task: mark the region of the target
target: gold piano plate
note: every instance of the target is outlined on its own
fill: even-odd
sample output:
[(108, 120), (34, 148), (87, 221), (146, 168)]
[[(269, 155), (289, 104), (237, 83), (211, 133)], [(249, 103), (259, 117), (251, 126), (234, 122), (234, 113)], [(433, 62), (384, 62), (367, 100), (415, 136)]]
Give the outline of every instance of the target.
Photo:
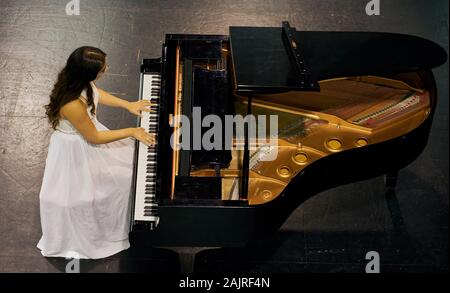
[[(429, 93), (423, 90), (414, 88), (402, 81), (372, 76), (367, 77), (345, 78), (321, 81), (321, 92), (292, 92), (277, 94), (255, 95), (252, 105), (252, 113), (264, 115), (279, 115), (278, 154), (274, 161), (260, 162), (251, 167), (248, 200), (250, 205), (263, 204), (276, 198), (293, 178), (308, 166), (320, 159), (335, 153), (368, 146), (401, 136), (416, 128), (426, 119), (430, 112)], [(260, 192), (266, 181), (273, 184), (274, 180), (284, 188), (269, 189), (265, 185), (264, 190), (271, 190), (271, 194)], [(244, 104), (241, 108), (245, 109), (246, 101), (244, 97), (236, 96), (237, 103)], [(371, 117), (363, 120), (354, 119), (361, 117)], [(291, 131), (282, 132), (290, 127)]]

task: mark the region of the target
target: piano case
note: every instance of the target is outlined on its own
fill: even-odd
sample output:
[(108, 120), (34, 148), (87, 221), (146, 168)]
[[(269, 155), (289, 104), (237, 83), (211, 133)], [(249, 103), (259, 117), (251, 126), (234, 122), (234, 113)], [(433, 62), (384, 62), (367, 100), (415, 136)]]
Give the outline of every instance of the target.
[[(230, 27), (230, 35), (229, 39), (233, 61), (236, 90), (245, 95), (264, 92), (281, 92), (289, 90), (319, 91), (318, 81), (331, 78), (367, 75), (376, 75), (388, 77), (400, 73), (417, 72), (424, 87), (430, 92), (432, 112), (420, 126), (405, 135), (380, 143), (337, 153), (312, 163), (293, 179), (277, 198), (265, 204), (253, 205), (202, 204), (202, 200), (189, 204), (180, 204), (174, 205), (161, 203), (159, 207), (160, 222), (158, 227), (153, 231), (134, 229), (129, 238), (133, 245), (172, 246), (208, 246), (213, 247), (242, 246), (254, 239), (270, 236), (275, 233), (293, 211), (303, 202), (312, 196), (324, 190), (337, 186), (386, 174), (401, 169), (417, 158), (426, 145), (436, 103), (436, 91), (434, 79), (431, 69), (446, 62), (447, 54), (439, 45), (419, 37), (399, 34), (371, 32), (327, 32), (290, 30), (291, 36), (286, 40), (286, 27), (284, 23), (282, 27)], [(170, 46), (170, 42), (179, 38), (187, 41), (192, 35), (167, 35), (166, 46)], [(220, 40), (226, 40), (225, 36), (220, 36)], [(317, 178), (322, 178), (318, 185)]]

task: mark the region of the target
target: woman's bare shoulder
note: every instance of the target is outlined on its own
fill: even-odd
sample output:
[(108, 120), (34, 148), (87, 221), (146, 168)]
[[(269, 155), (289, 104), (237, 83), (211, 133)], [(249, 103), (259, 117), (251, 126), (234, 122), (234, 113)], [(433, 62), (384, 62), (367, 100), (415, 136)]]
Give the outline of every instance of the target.
[(86, 112), (87, 104), (85, 101), (86, 99), (82, 96), (79, 97), (79, 98), (72, 101), (68, 103), (61, 107), (60, 112), (61, 119), (71, 115), (75, 114), (80, 114), (84, 112)]

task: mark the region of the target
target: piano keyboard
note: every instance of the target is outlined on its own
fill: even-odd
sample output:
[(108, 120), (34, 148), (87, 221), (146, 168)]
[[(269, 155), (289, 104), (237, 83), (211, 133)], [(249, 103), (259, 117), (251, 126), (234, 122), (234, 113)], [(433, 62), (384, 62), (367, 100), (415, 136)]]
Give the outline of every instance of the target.
[(156, 184), (157, 144), (158, 122), (158, 109), (160, 93), (161, 78), (160, 74), (150, 73), (152, 74), (142, 74), (141, 79), (141, 99), (146, 100), (150, 100), (154, 106), (151, 106), (152, 112), (143, 112), (139, 122), (139, 127), (143, 128), (150, 133), (155, 134), (156, 142), (154, 146), (148, 146), (139, 141), (139, 149), (137, 155), (136, 190), (134, 209), (134, 220), (149, 222), (150, 229), (154, 228), (159, 224), (158, 205), (156, 194)]

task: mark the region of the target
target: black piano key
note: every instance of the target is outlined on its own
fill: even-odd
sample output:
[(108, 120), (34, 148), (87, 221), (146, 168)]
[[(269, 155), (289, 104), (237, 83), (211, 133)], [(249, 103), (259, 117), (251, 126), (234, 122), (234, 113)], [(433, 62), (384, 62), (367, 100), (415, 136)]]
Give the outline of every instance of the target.
[(144, 206), (144, 210), (155, 210), (158, 208), (156, 206), (152, 205), (146, 205), (148, 206)]
[[(158, 215), (159, 214), (145, 213), (144, 212), (144, 216), (153, 216), (157, 217)], [(154, 229), (152, 225), (153, 223), (154, 222), (150, 222), (151, 228), (150, 226), (150, 230)]]

